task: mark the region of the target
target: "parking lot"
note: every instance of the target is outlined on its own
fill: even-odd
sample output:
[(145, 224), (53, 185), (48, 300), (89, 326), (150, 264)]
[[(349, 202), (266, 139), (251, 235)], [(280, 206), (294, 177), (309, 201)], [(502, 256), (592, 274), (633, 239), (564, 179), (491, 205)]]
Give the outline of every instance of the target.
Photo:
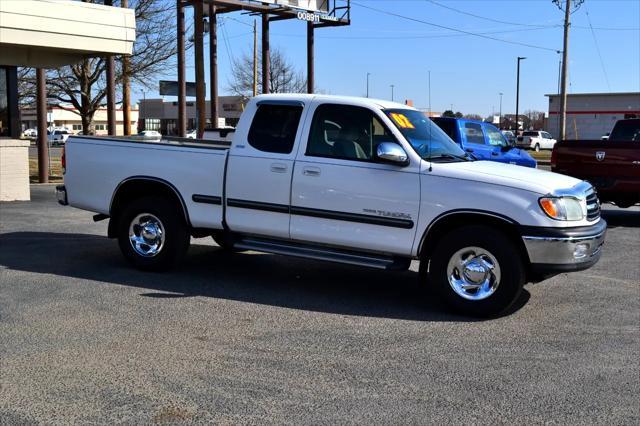
[(501, 318), (483, 321), (452, 315), (417, 282), (417, 263), (407, 273), (388, 272), (254, 253), (223, 254), (210, 239), (194, 240), (183, 267), (168, 274), (142, 273), (125, 265), (115, 241), (105, 238), (107, 222), (93, 223), (91, 213), (57, 205), (52, 185), (32, 186), (32, 202), (0, 203), (0, 415), (1, 423), (115, 423), (212, 422), (227, 423), (365, 423), (388, 424), (431, 423), (579, 423), (636, 424), (640, 421), (640, 261), (640, 208), (623, 210), (604, 205), (603, 215), (610, 225), (602, 261), (588, 271), (560, 275), (539, 284), (528, 286), (514, 313)]

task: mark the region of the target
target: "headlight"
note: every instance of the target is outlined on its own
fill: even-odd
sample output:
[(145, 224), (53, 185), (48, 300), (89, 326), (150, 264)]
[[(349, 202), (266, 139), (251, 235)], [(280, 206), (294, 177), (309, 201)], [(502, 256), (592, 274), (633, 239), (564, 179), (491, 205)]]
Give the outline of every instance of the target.
[(580, 200), (575, 198), (567, 197), (545, 197), (540, 198), (539, 203), (543, 211), (550, 217), (557, 220), (574, 221), (578, 221), (584, 219), (586, 214), (586, 202)]

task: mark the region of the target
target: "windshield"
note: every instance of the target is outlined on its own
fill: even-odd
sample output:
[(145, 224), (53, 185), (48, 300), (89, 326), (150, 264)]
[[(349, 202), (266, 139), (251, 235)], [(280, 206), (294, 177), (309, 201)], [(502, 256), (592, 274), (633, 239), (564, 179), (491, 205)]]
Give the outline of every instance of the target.
[(421, 112), (415, 110), (403, 109), (395, 109), (391, 110), (385, 110), (386, 114), (418, 154), (425, 160), (443, 161), (471, 160), (464, 151), (437, 125)]

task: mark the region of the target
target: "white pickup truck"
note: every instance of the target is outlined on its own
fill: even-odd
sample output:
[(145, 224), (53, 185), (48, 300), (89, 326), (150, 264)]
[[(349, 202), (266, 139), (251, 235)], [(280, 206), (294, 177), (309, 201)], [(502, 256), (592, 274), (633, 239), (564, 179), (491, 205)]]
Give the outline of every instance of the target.
[(266, 95), (253, 98), (247, 106), (230, 143), (188, 139), (153, 142), (78, 136), (70, 137), (66, 145), (64, 185), (57, 188), (59, 202), (97, 213), (94, 220), (110, 219), (107, 236), (118, 239), (123, 254), (134, 266), (147, 270), (163, 270), (179, 262), (194, 237), (212, 236), (219, 245), (230, 250), (252, 250), (388, 269), (407, 269), (412, 259), (420, 260), (420, 279), (457, 310), (474, 315), (495, 315), (508, 309), (518, 297), (525, 282), (536, 281), (560, 272), (587, 269), (599, 260), (606, 230), (595, 191), (588, 183), (559, 174), (492, 162), (474, 161), (422, 113), (405, 105), (372, 99), (306, 95)]

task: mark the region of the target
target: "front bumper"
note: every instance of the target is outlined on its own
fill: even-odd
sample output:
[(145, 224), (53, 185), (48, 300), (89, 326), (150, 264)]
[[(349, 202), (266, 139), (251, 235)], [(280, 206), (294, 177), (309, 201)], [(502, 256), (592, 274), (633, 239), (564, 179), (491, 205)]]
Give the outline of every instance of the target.
[(584, 227), (562, 228), (523, 227), (520, 232), (530, 261), (532, 271), (544, 274), (548, 274), (582, 270), (592, 267), (600, 258), (607, 228), (606, 220), (600, 219), (596, 224)]
[(66, 188), (64, 185), (60, 185), (56, 186), (56, 197), (58, 201), (59, 204), (64, 205), (68, 205), (67, 195)]

